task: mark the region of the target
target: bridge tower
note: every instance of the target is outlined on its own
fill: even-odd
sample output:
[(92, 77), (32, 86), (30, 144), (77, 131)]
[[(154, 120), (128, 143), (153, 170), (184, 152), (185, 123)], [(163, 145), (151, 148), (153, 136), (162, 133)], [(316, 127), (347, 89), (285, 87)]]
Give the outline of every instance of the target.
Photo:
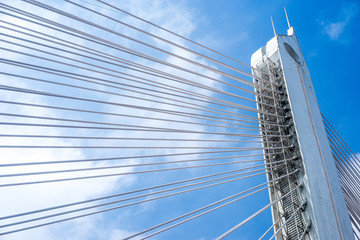
[[(253, 70), (254, 75), (268, 80), (265, 84), (254, 78), (254, 83), (263, 84), (264, 88), (258, 88), (254, 90), (262, 94), (257, 97), (258, 102), (257, 107), (267, 114), (258, 114), (262, 120), (266, 120), (266, 124), (260, 124), (262, 129), (280, 133), (276, 139), (268, 135), (268, 131), (262, 131), (264, 143), (268, 148), (287, 145), (292, 147), (279, 150), (265, 150), (266, 162), (270, 165), (275, 161), (292, 157), (293, 161), (278, 168), (273, 168), (266, 174), (269, 180), (288, 173), (297, 169), (299, 173), (278, 181), (269, 188), (269, 193), (271, 202), (278, 200), (272, 207), (272, 214), (276, 239), (354, 239), (350, 221), (334, 160), (323, 123), (308, 69), (299, 45), (294, 29), (290, 27), (285, 35), (277, 35), (252, 55), (251, 66), (258, 70)], [(278, 100), (273, 100), (262, 95), (273, 97)], [(278, 95), (275, 90), (280, 90)]]

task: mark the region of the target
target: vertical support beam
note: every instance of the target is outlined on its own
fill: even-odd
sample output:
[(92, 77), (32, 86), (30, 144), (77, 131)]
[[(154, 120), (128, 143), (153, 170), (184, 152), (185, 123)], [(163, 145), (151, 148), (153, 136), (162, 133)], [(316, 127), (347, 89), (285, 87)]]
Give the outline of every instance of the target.
[[(273, 53), (268, 55), (259, 55), (260, 61), (256, 63), (253, 73), (262, 80), (254, 79), (254, 81), (258, 86), (254, 90), (262, 95), (257, 95), (257, 106), (260, 111), (259, 116), (261, 120), (260, 125), (261, 129), (268, 130), (260, 132), (262, 133), (265, 161), (269, 166), (273, 166), (273, 162), (285, 159), (292, 159), (286, 163), (275, 167), (268, 170), (267, 175), (268, 180), (286, 175), (290, 172), (303, 169), (302, 160), (299, 151), (296, 135), (290, 115), (290, 108), (282, 74), (282, 70), (278, 60), (278, 55)], [(274, 235), (277, 240), (294, 239), (301, 239), (302, 235), (308, 240), (308, 217), (304, 211), (306, 208), (306, 200), (302, 198), (301, 189), (301, 178), (302, 174), (300, 170), (295, 174), (274, 182), (269, 189), (270, 202), (283, 198), (272, 206), (272, 211), (274, 226)], [(268, 137), (270, 130), (273, 135)], [(288, 197), (282, 198), (283, 195)], [(287, 195), (290, 191), (291, 195)], [(278, 134), (274, 137), (273, 134)], [(296, 191), (291, 190), (296, 189)]]
[(289, 28), (288, 35), (278, 35), (271, 39), (267, 44), (252, 55), (251, 65), (256, 68), (264, 64), (264, 59), (268, 58), (277, 65), (281, 67), (284, 87), (287, 93), (293, 123), (295, 127), (297, 141), (303, 163), (304, 174), (302, 178), (304, 187), (301, 193), (303, 198), (307, 201), (306, 214), (310, 218), (312, 225), (310, 232), (311, 239), (338, 239), (349, 240), (354, 239), (348, 212), (341, 187), (335, 164), (322, 120), (315, 93), (311, 80), (310, 75), (293, 28)]

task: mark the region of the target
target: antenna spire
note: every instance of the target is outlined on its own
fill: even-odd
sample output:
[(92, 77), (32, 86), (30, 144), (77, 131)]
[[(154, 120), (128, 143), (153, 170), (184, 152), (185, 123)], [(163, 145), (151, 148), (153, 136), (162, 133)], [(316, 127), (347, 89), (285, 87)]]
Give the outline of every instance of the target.
[(273, 20), (272, 16), (271, 17), (271, 21), (273, 30), (274, 32), (275, 37), (276, 36), (276, 32)]
[(285, 15), (287, 20), (288, 28), (292, 28), (291, 27), (288, 16), (285, 5), (284, 7)]

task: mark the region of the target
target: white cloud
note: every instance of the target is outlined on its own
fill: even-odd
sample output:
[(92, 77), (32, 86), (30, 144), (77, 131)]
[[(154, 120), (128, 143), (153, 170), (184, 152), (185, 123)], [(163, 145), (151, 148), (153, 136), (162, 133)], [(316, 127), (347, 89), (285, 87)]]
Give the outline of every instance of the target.
[(111, 240), (119, 240), (123, 239), (128, 236), (135, 234), (137, 232), (130, 232), (125, 230), (115, 229), (111, 231), (110, 236), (108, 239)]
[(321, 20), (320, 23), (323, 27), (323, 33), (327, 35), (333, 40), (338, 40), (344, 32), (346, 27), (351, 21), (358, 13), (359, 9), (359, 5), (356, 3), (347, 3), (345, 4), (344, 4), (340, 11), (338, 15), (337, 20), (333, 21), (334, 20)]
[(337, 22), (335, 23), (331, 23), (325, 26), (324, 30), (329, 37), (334, 40), (338, 39), (340, 35), (343, 31), (347, 23), (345, 22)]
[[(118, 192), (125, 188), (128, 189), (137, 182), (137, 177), (127, 177), (107, 179), (95, 179), (84, 184), (81, 182), (61, 183), (53, 185), (35, 185), (24, 188), (20, 191), (16, 189), (6, 189), (1, 193), (0, 211), (5, 215), (23, 211), (75, 201), (93, 198), (99, 196), (108, 195), (115, 191)], [(42, 228), (31, 231), (20, 233), (4, 239), (91, 239), (91, 236), (98, 236), (98, 239), (119, 239), (131, 233), (127, 228), (120, 212), (117, 217), (122, 224), (110, 227), (100, 224), (104, 221), (103, 214), (84, 219), (79, 219), (74, 222)], [(127, 1), (123, 7), (136, 14), (185, 36), (189, 36), (196, 28), (196, 15), (184, 5), (157, 0), (158, 1)], [(87, 150), (71, 149), (49, 149), (33, 151), (2, 150), (2, 156), (6, 156), (7, 161), (46, 161), (60, 159), (78, 159), (101, 156), (113, 155), (124, 156), (131, 153), (119, 150), (104, 151), (96, 149)], [(194, 129), (196, 127), (183, 124), (172, 125), (166, 122), (124, 118), (111, 116), (94, 119), (106, 122), (120, 122), (124, 124), (146, 125), (150, 126)], [(99, 106), (86, 103), (77, 103), (74, 105), (97, 110), (151, 117), (166, 117), (170, 119), (175, 118), (161, 113), (143, 111), (112, 106)], [(88, 133), (83, 130), (61, 130), (32, 128), (28, 132), (18, 128), (9, 128), (1, 130), (15, 134), (81, 135)], [(14, 112), (24, 114), (71, 118), (78, 118), (76, 114), (68, 112), (60, 112), (53, 110), (36, 110), (23, 107), (13, 108), (9, 107), (8, 109), (1, 109), (2, 112)], [(212, 81), (186, 73), (162, 65), (142, 60), (138, 62), (172, 74), (179, 75), (207, 85), (221, 89), (220, 85)], [(103, 100), (102, 94), (93, 94), (89, 92), (65, 92), (66, 88), (47, 87), (43, 85), (30, 83), (24, 84), (2, 78), (2, 83), (25, 88), (41, 87), (69, 95), (73, 94), (87, 97), (91, 94), (91, 98)], [(11, 94), (7, 96), (2, 94), (2, 98), (44, 104), (54, 103), (66, 106), (66, 100), (55, 100), (42, 97), (27, 96), (26, 99), (17, 98), (17, 95)], [(210, 66), (208, 62), (188, 53), (153, 39), (147, 39), (157, 46), (195, 61)], [(221, 78), (218, 74), (194, 66), (174, 57), (165, 57), (167, 61), (212, 77)], [(38, 140), (35, 145), (91, 145), (90, 141), (61, 140)], [(165, 138), (179, 135), (167, 133), (152, 133), (142, 134), (136, 132), (130, 137), (152, 137)], [(180, 87), (200, 93), (209, 95), (209, 91), (170, 81), (166, 83), (175, 87)], [(33, 12), (59, 21), (63, 20), (72, 26), (80, 29), (85, 26), (79, 24), (74, 25), (72, 21), (56, 18), (47, 12), (43, 14), (38, 9), (30, 8)], [(118, 31), (137, 37), (137, 33), (105, 20), (101, 20)], [(172, 143), (171, 147), (184, 146), (200, 147), (215, 146), (215, 144), (190, 142), (192, 143)], [(155, 203), (146, 203), (139, 206), (136, 213), (152, 211), (157, 207)], [(146, 107), (155, 107), (153, 102), (131, 99), (131, 104)], [(112, 96), (106, 98), (107, 101), (116, 103), (129, 102), (129, 98)], [(24, 172), (37, 171), (57, 170), (61, 167), (23, 168)], [(157, 29), (149, 28), (148, 31), (158, 34), (167, 39), (173, 40), (174, 37)], [(101, 133), (109, 137), (128, 137), (128, 133), (113, 132)], [(222, 139), (226, 137), (221, 136), (213, 137), (201, 134), (192, 134), (190, 138), (199, 139), (217, 138)], [(156, 104), (156, 108), (179, 111), (184, 109), (180, 107), (170, 107), (165, 104)], [(112, 35), (110, 39), (115, 42), (119, 41), (126, 46), (140, 47), (128, 41), (124, 41)], [(178, 153), (183, 151), (169, 148), (165, 150), (151, 152), (165, 154)], [(2, 57), (21, 61), (30, 59), (21, 58), (16, 54), (9, 54)], [(98, 77), (115, 81), (122, 81), (121, 79), (109, 77), (103, 74), (97, 73), (92, 75)], [(124, 20), (136, 26), (144, 26), (131, 18), (122, 16)], [(108, 166), (110, 163), (95, 164), (85, 163), (80, 167)], [(115, 145), (120, 143), (113, 141), (104, 141), (97, 144), (108, 145)], [(126, 54), (104, 48), (108, 53), (122, 56)], [(75, 174), (59, 174), (55, 177), (81, 176), (81, 173)], [(131, 151), (132, 155), (147, 154), (146, 150)], [(11, 144), (28, 144), (22, 139), (16, 139)], [(80, 16), (95, 21), (94, 16), (90, 14)], [(120, 144), (135, 145), (139, 142), (122, 142)], [(46, 78), (59, 79), (52, 75), (40, 75)], [(195, 130), (200, 131), (207, 129), (203, 126), (197, 126)], [(125, 163), (142, 163), (142, 160), (132, 160)], [(74, 83), (77, 81), (58, 78), (69, 83)], [(108, 38), (111, 34), (101, 33), (101, 37)], [(190, 120), (185, 117), (176, 117), (177, 120)], [(66, 5), (65, 10), (72, 12), (70, 5)], [(185, 44), (183, 40), (177, 39), (178, 44)], [(106, 87), (101, 87), (102, 90), (114, 90)], [(100, 235), (107, 231), (107, 238)], [(2, 144), (10, 144), (10, 140), (8, 139)], [(115, 170), (105, 173), (119, 172), (119, 168)], [(91, 33), (100, 34), (92, 28)], [(151, 78), (160, 81), (164, 83), (164, 79)], [(155, 144), (152, 142), (146, 142), (149, 146)], [(81, 166), (75, 165), (69, 165), (69, 168)], [(159, 175), (155, 177), (160, 179), (165, 177)], [(28, 26), (20, 20), (19, 24)], [(97, 24), (102, 22), (96, 17)], [(143, 96), (140, 94), (133, 94), (133, 96)], [(195, 174), (197, 170), (188, 171)], [(169, 159), (158, 159), (165, 162)], [(42, 176), (31, 180), (42, 179)], [(90, 132), (95, 135), (100, 132)], [(58, 120), (50, 123), (57, 124)], [(201, 113), (201, 111), (192, 111), (196, 113)], [(83, 120), (87, 116), (80, 116)], [(78, 43), (83, 42), (76, 38)], [(95, 88), (100, 87), (89, 84)], [(31, 23), (30, 28), (35, 27)], [(43, 27), (38, 29), (45, 31)], [(129, 167), (127, 171), (134, 169)], [(192, 158), (197, 158), (194, 154)], [(181, 158), (172, 158), (176, 160)], [(68, 67), (64, 67), (66, 71)], [(169, 174), (174, 175), (179, 173)]]

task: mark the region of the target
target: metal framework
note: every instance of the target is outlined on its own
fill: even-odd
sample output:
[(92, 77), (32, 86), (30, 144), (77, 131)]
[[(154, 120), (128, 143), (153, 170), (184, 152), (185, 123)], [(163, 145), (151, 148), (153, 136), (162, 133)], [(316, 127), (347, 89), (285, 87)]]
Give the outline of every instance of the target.
[[(306, 206), (306, 202), (301, 193), (301, 188), (295, 191), (292, 190), (302, 186), (301, 181), (303, 170), (302, 158), (300, 153), (289, 102), (283, 77), (282, 68), (280, 61), (274, 62), (268, 56), (264, 56), (262, 61), (255, 67), (261, 71), (254, 70), (254, 74), (256, 74), (263, 79), (269, 80), (260, 84), (255, 78), (255, 82), (273, 90), (272, 91), (256, 88), (255, 91), (262, 94), (262, 96), (258, 96), (258, 109), (268, 114), (259, 113), (259, 117), (262, 121), (260, 125), (262, 129), (266, 129), (270, 131), (278, 132), (282, 136), (271, 137), (266, 131), (262, 131), (264, 141), (263, 145), (266, 158), (266, 162), (269, 166), (273, 166), (272, 162), (274, 162), (285, 159), (292, 158), (293, 160), (275, 168), (271, 168), (267, 175), (269, 181), (275, 178), (286, 175), (290, 172), (301, 169), (298, 173), (281, 179), (272, 185), (269, 189), (270, 200), (274, 201), (287, 193), (292, 192), (289, 196), (280, 201), (272, 207), (272, 212), (276, 239), (300, 239), (301, 234), (305, 232), (307, 238), (308, 237), (306, 229), (309, 221), (304, 211)], [(271, 97), (272, 99), (263, 96), (263, 95)], [(273, 123), (272, 126), (266, 122)], [(266, 103), (267, 105), (261, 104)]]
[[(332, 157), (308, 70), (300, 49), (294, 30), (290, 27), (287, 35), (277, 35), (263, 47), (252, 55), (252, 64), (254, 74), (269, 81), (261, 83), (275, 91), (265, 91), (256, 87), (256, 92), (263, 93), (257, 97), (258, 101), (259, 116), (263, 121), (275, 123), (285, 127), (278, 127), (261, 123), (263, 129), (278, 131), (290, 137), (269, 138), (267, 132), (262, 132), (265, 148), (274, 148), (280, 146), (292, 147), (280, 150), (264, 150), (266, 161), (270, 166), (272, 161), (291, 157), (296, 158), (277, 168), (273, 168), (266, 174), (269, 179), (283, 175), (294, 170), (301, 170), (298, 174), (290, 176), (279, 181), (272, 185), (268, 192), (272, 202), (300, 185), (299, 190), (295, 191), (272, 207), (272, 212), (276, 239), (353, 239), (353, 235), (338, 177), (336, 172), (335, 162)], [(274, 100), (270, 100), (263, 95), (273, 96)], [(266, 103), (274, 107), (262, 105)], [(274, 118), (273, 114), (279, 116)], [(254, 82), (258, 83), (255, 78)]]

